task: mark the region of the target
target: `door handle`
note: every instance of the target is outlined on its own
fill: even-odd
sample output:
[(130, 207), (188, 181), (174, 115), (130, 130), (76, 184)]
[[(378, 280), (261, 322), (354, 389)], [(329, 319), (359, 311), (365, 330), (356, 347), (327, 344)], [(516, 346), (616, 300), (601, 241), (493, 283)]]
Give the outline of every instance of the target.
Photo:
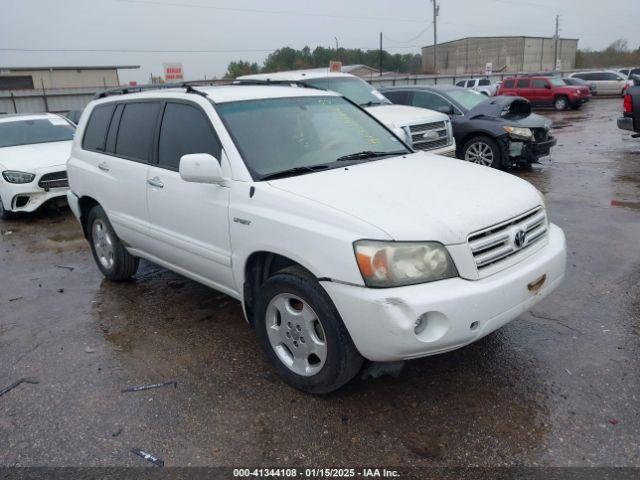
[(158, 188), (163, 188), (164, 186), (159, 177), (156, 176), (156, 177), (147, 180), (147, 183), (152, 186)]
[(110, 170), (107, 163), (105, 162), (103, 162), (98, 165), (98, 168), (103, 171), (108, 171)]

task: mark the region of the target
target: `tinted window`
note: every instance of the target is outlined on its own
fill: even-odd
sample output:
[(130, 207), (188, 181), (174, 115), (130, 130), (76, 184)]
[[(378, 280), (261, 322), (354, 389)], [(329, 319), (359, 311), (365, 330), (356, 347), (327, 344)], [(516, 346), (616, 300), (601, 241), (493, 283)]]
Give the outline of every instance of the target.
[(151, 157), (151, 147), (155, 128), (159, 111), (160, 104), (153, 102), (147, 102), (143, 103), (126, 103), (124, 109), (120, 122), (115, 150), (117, 155), (144, 161), (149, 161)]
[(425, 108), (429, 109), (436, 110), (440, 107), (450, 108), (451, 104), (440, 96), (430, 92), (420, 91), (415, 91), (413, 95), (412, 104), (417, 107)]
[(57, 117), (45, 118), (11, 121), (0, 121), (0, 147), (4, 147), (44, 143), (73, 140), (75, 129), (67, 120)]
[(106, 136), (114, 108), (114, 104), (100, 105), (93, 109), (85, 130), (83, 141), (83, 147), (85, 150), (96, 151), (104, 151), (105, 147)]
[(546, 87), (548, 84), (546, 80), (544, 79), (533, 79), (532, 84), (532, 88), (538, 88), (538, 89), (542, 88), (546, 88)]
[(487, 79), (480, 79), (478, 83), (479, 86), (488, 86), (490, 85), (490, 81)]
[(461, 87), (465, 87), (466, 81), (460, 81), (456, 83), (456, 86)]
[(513, 79), (509, 79), (504, 81), (504, 88), (514, 88), (515, 82), (515, 80)]
[(617, 74), (610, 72), (608, 72), (603, 74), (605, 80), (622, 81), (622, 78)]
[(408, 96), (406, 91), (386, 91), (382, 94), (393, 103), (396, 104), (408, 104)]
[(516, 84), (516, 88), (529, 88), (530, 82), (530, 80), (528, 79), (518, 79)]
[(158, 157), (158, 162), (160, 166), (177, 170), (179, 166), (180, 158), (184, 155), (198, 153), (207, 153), (220, 160), (221, 147), (214, 133), (210, 122), (198, 108), (189, 105), (176, 103), (167, 103), (165, 110), (160, 133)]

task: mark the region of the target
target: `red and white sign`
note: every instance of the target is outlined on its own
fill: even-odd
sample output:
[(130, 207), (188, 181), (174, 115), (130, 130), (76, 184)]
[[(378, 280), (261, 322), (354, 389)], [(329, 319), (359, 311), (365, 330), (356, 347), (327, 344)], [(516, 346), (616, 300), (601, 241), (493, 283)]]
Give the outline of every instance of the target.
[(164, 70), (165, 82), (172, 82), (183, 81), (184, 79), (183, 67), (182, 63), (163, 63)]
[(330, 61), (329, 66), (329, 71), (332, 72), (341, 72), (342, 70), (342, 62), (338, 61)]

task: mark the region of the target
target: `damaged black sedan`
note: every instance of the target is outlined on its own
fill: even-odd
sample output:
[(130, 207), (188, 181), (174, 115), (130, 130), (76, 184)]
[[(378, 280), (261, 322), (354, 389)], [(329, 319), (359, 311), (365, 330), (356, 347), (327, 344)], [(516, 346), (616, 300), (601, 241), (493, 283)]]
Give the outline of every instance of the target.
[(551, 122), (543, 117), (532, 113), (530, 103), (526, 98), (501, 96), (488, 98), (477, 92), (453, 86), (408, 86), (380, 89), (383, 94), (394, 103), (426, 108), (448, 114), (452, 120), (453, 131), (457, 146), (457, 158), (496, 168), (527, 167), (541, 158), (550, 155), (551, 149), (557, 141), (550, 133)]

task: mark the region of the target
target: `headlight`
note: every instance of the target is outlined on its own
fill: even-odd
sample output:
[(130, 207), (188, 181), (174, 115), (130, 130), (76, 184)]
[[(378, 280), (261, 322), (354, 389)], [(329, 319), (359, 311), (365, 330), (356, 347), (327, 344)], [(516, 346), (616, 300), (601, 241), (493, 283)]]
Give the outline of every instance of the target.
[(23, 184), (32, 182), (36, 176), (34, 174), (30, 173), (15, 171), (3, 171), (2, 175), (7, 182), (15, 184)]
[(502, 128), (512, 137), (516, 139), (527, 140), (531, 140), (533, 137), (532, 129), (526, 128), (506, 126)]
[(390, 242), (363, 240), (354, 243), (357, 262), (366, 285), (370, 287), (394, 287), (422, 283), (454, 277), (458, 275), (457, 271), (445, 247), (437, 242)]

